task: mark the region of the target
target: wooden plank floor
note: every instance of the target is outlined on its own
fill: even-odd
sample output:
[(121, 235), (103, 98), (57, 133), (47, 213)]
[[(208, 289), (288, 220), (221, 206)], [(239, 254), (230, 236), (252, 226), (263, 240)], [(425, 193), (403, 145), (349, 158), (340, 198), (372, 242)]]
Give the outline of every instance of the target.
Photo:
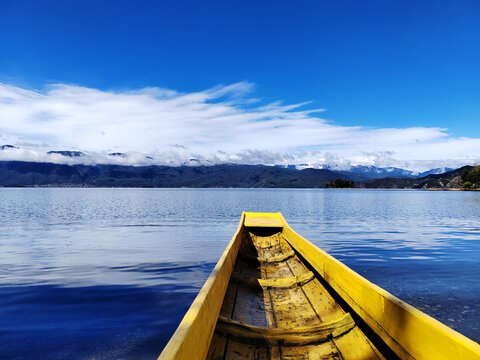
[[(234, 282), (231, 278), (220, 314), (228, 322), (232, 320), (232, 326), (256, 329), (279, 329), (294, 330), (316, 327), (344, 318), (346, 314), (316, 277), (305, 283), (286, 287), (253, 286), (249, 283), (238, 280), (245, 277), (266, 280), (293, 278), (307, 275), (310, 271), (296, 254), (280, 262), (252, 261), (252, 258), (268, 259), (292, 252), (292, 248), (280, 232), (269, 236), (257, 236), (250, 232), (245, 235), (234, 269), (235, 273), (241, 275)], [(239, 332), (229, 332), (229, 327), (220, 325), (219, 320), (212, 340), (207, 359), (217, 360), (222, 359), (339, 359), (350, 360), (385, 359), (359, 328), (352, 323), (351, 327), (340, 335), (324, 337), (304, 344), (290, 343), (288, 339), (284, 340), (260, 339), (241, 335), (243, 330)]]

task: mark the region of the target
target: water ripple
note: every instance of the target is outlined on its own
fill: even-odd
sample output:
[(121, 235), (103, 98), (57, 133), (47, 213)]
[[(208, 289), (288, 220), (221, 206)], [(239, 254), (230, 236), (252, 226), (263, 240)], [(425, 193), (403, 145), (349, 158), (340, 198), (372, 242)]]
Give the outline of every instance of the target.
[(242, 211), (282, 212), (295, 230), (375, 283), (475, 340), (480, 341), (480, 232), (479, 193), (372, 190), (351, 190), (347, 191), (260, 189), (0, 189), (0, 330), (0, 359), (112, 359), (149, 359), (156, 358), (206, 279), (234, 233)]

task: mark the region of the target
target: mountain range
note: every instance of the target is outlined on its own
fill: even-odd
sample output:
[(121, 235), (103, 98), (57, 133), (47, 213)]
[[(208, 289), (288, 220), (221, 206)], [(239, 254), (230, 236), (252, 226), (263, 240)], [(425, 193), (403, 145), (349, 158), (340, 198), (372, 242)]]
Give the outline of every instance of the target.
[[(46, 162), (11, 161), (0, 161), (0, 186), (87, 186), (110, 187), (256, 187), (314, 188), (323, 187), (329, 182), (336, 179), (354, 181), (357, 187), (372, 188), (424, 188), (428, 187), (453, 188), (461, 186), (460, 173), (468, 166), (456, 170), (449, 168), (436, 168), (423, 172), (419, 172), (393, 167), (380, 167), (360, 165), (343, 168), (319, 164), (298, 164), (266, 166), (262, 165), (222, 164), (213, 165), (196, 158), (190, 158), (179, 166), (146, 165), (140, 166), (98, 164), (94, 165), (78, 164), (62, 164)], [(89, 160), (90, 154), (75, 150), (52, 150), (44, 153), (48, 156), (65, 157), (80, 162)], [(21, 151), (19, 147), (7, 144), (0, 146), (0, 151), (11, 152)], [(120, 152), (107, 153), (109, 158), (125, 159), (128, 154)], [(156, 160), (151, 156), (142, 154), (143, 159)]]
[(285, 188), (313, 188), (324, 187), (326, 183), (337, 178), (348, 179), (346, 176), (322, 169), (306, 169), (302, 170), (288, 169), (259, 165), (231, 165), (227, 164), (208, 166), (181, 166), (175, 167), (159, 166), (83, 165), (69, 165), (61, 164), (11, 161), (2, 161), (0, 165), (0, 186), (87, 186), (110, 187), (262, 187)]
[(433, 174), (440, 174), (445, 172), (455, 170), (450, 168), (437, 168), (422, 172), (417, 172), (409, 170), (394, 167), (378, 168), (380, 167), (359, 165), (357, 166), (353, 166), (347, 171), (335, 171), (349, 177), (355, 181), (361, 181), (370, 179), (389, 178), (415, 178), (427, 176)]
[[(426, 176), (432, 174), (438, 174), (453, 170), (452, 168), (437, 168), (422, 172), (418, 172), (395, 167), (381, 167), (361, 165), (352, 166), (346, 165), (339, 166), (314, 163), (310, 164), (273, 164), (274, 167), (301, 170), (309, 168), (328, 170), (347, 176), (353, 180), (358, 181), (376, 178), (395, 177), (401, 178), (405, 177), (410, 178)], [(51, 150), (44, 153), (47, 157), (47, 162), (51, 159), (51, 162), (58, 163), (59, 156), (67, 159), (69, 158), (77, 161), (81, 163), (109, 163), (109, 161), (95, 161), (91, 154), (76, 150)], [(216, 164), (210, 159), (187, 158), (189, 159), (177, 164), (169, 164), (169, 166), (181, 165), (192, 166), (211, 166)], [(108, 159), (120, 159), (128, 157), (127, 153), (121, 152), (112, 152), (104, 155)], [(13, 145), (6, 144), (0, 146), (0, 151), (15, 152), (21, 148)], [(143, 154), (143, 158), (149, 160), (156, 160), (153, 156), (147, 154)], [(148, 162), (143, 165), (154, 165), (156, 162)], [(49, 158), (50, 154), (56, 156), (56, 158)], [(122, 164), (115, 161), (116, 164)]]
[(461, 179), (461, 175), (465, 170), (473, 168), (470, 166), (464, 166), (464, 167), (439, 174), (432, 173), (422, 177), (414, 178), (389, 178), (373, 179), (357, 183), (357, 187), (372, 188), (394, 188), (403, 189), (407, 188), (416, 189), (429, 189), (433, 188), (442, 189), (456, 189), (461, 188), (463, 183)]
[[(102, 164), (94, 165), (77, 164), (73, 165), (50, 163), (14, 161), (0, 161), (0, 186), (77, 186), (100, 187), (178, 187), (207, 188), (211, 187), (270, 188), (321, 188), (334, 179), (351, 180), (356, 182), (357, 187), (372, 188), (392, 188), (461, 187), (459, 176), (466, 167), (439, 174), (434, 174), (435, 170), (426, 176), (413, 178), (408, 172), (403, 172), (399, 169), (392, 170), (372, 167), (357, 167), (355, 172), (308, 168), (302, 169), (277, 167), (273, 166), (224, 164), (208, 166), (160, 166), (156, 165), (142, 166), (107, 165)], [(379, 178), (380, 174), (399, 174), (404, 177), (397, 177)], [(80, 156), (75, 153), (71, 156)]]

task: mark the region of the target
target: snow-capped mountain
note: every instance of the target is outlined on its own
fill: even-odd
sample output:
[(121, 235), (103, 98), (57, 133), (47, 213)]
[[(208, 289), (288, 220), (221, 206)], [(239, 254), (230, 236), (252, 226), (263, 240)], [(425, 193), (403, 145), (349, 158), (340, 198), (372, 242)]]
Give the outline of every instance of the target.
[(63, 150), (61, 151), (48, 151), (47, 154), (52, 155), (59, 155), (67, 157), (75, 158), (76, 157), (82, 157), (86, 155), (85, 153), (79, 151)]
[(5, 144), (7, 145), (2, 145), (0, 146), (0, 150), (18, 149), (19, 149), (18, 147), (11, 145)]
[(441, 174), (447, 172), (455, 170), (453, 168), (445, 167), (440, 167), (442, 168), (437, 168), (433, 169), (423, 172), (419, 173), (418, 176), (421, 177), (429, 175)]
[[(89, 152), (84, 152), (77, 150), (52, 150), (43, 152), (35, 149), (23, 149), (14, 145), (6, 144), (0, 146), (3, 156), (0, 160), (9, 161), (13, 160), (75, 164), (87, 164), (91, 165), (100, 164), (132, 165), (137, 166), (141, 165), (186, 166), (194, 167), (231, 164), (242, 165), (242, 163), (228, 159), (221, 160), (217, 158), (203, 157), (191, 157), (186, 154), (177, 154), (171, 158), (165, 158), (164, 154), (152, 153), (128, 152), (111, 152), (107, 153)], [(300, 171), (305, 169), (328, 170), (349, 178), (354, 181), (360, 181), (383, 178), (414, 178), (443, 173), (454, 169), (446, 167), (440, 167), (421, 172), (394, 167), (378, 167), (371, 165), (350, 165), (347, 161), (336, 164), (307, 163), (293, 164), (266, 164), (274, 167)]]

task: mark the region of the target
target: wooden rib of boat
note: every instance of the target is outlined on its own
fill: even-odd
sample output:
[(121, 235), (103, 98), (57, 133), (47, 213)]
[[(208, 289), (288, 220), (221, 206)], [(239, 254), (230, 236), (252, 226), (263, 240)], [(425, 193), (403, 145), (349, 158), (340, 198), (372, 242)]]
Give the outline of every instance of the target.
[(159, 360), (174, 359), (353, 359), (359, 360), (376, 359), (456, 359), (461, 360), (480, 359), (480, 345), (474, 342), (393, 296), (356, 273), (294, 232), (280, 213), (243, 213), (238, 229), (216, 266), (161, 355)]

